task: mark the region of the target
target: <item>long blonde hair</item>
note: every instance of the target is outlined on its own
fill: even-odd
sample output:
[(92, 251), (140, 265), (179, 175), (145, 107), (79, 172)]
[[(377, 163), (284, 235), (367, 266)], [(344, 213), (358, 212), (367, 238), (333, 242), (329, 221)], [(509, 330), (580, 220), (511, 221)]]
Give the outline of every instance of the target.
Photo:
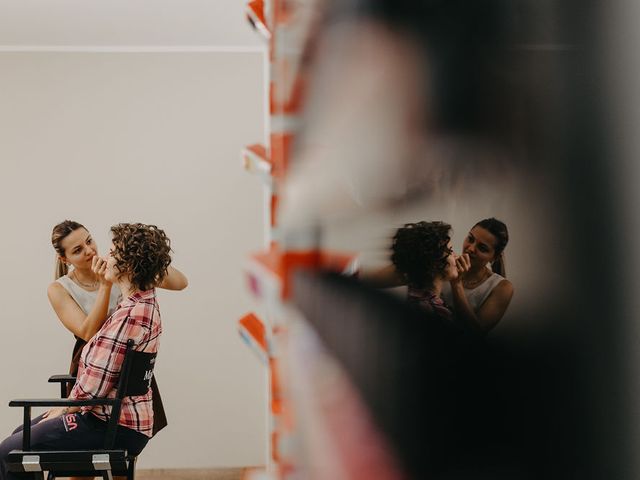
[(80, 228), (86, 228), (80, 223), (70, 220), (64, 220), (64, 221), (54, 226), (52, 231), (51, 242), (57, 254), (54, 272), (54, 280), (55, 280), (67, 274), (69, 270), (67, 264), (60, 258), (65, 256), (64, 248), (62, 247), (61, 242), (70, 234), (74, 231)]

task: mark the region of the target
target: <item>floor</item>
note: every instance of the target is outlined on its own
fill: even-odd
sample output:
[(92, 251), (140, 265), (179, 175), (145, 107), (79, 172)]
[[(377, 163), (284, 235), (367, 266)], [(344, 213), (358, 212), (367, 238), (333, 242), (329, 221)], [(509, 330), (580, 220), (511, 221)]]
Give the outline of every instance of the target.
[(136, 480), (214, 480), (241, 480), (246, 469), (242, 468), (221, 468), (217, 469), (150, 469), (146, 470), (142, 469), (136, 471)]

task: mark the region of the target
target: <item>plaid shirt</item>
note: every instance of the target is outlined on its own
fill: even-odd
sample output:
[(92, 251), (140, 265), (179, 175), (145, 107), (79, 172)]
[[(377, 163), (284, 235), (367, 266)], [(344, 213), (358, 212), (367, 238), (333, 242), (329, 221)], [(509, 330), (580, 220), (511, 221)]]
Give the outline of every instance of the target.
[(425, 310), (447, 320), (453, 320), (453, 315), (451, 310), (441, 297), (436, 295), (428, 289), (424, 289), (408, 288), (408, 301), (418, 305)]
[[(82, 351), (76, 383), (68, 398), (83, 399), (106, 397), (114, 398), (125, 353), (127, 340), (132, 338), (135, 343), (134, 350), (149, 352), (158, 352), (159, 338), (162, 331), (160, 315), (154, 289), (146, 291), (135, 293), (121, 303), (96, 334), (89, 341)], [(153, 426), (152, 392), (150, 388), (146, 395), (124, 398), (119, 424), (151, 437)], [(81, 408), (83, 412), (89, 411), (101, 420), (108, 421), (111, 410), (111, 406), (88, 406)]]

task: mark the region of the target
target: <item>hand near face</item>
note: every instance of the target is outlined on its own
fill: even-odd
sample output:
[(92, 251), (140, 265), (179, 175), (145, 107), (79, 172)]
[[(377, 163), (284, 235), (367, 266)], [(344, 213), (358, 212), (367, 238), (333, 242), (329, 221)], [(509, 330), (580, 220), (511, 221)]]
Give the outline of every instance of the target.
[(107, 280), (105, 276), (107, 268), (107, 260), (97, 255), (95, 255), (92, 260), (92, 271), (96, 274), (101, 284), (110, 284), (111, 282)]
[(455, 258), (456, 267), (458, 271), (457, 279), (461, 281), (463, 276), (471, 267), (471, 262), (468, 254), (464, 253), (460, 255), (457, 255)]

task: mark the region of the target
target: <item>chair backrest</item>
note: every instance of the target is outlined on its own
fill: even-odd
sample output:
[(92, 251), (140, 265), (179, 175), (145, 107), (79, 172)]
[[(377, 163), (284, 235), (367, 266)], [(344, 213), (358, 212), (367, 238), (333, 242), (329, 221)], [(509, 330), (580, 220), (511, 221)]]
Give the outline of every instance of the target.
[(125, 397), (145, 395), (148, 391), (151, 384), (157, 353), (151, 353), (141, 352), (133, 350), (134, 343), (132, 339), (127, 341), (127, 348), (117, 389), (116, 397), (121, 399)]
[(145, 395), (150, 389), (157, 353), (150, 353), (134, 351), (134, 340), (128, 339), (127, 345), (116, 393), (116, 402), (112, 408), (112, 410), (105, 439), (105, 448), (113, 448), (114, 442), (122, 405), (122, 400), (126, 397)]

